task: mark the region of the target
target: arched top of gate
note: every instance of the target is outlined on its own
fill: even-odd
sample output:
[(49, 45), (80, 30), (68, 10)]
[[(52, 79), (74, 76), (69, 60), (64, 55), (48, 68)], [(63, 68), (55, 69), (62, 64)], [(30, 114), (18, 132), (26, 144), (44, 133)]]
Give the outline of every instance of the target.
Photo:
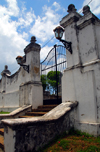
[(43, 59), (45, 60), (41, 62), (41, 71), (43, 71), (47, 69), (49, 69), (56, 66), (57, 63), (57, 66), (62, 64), (66, 62), (67, 61), (66, 56), (66, 48), (64, 46), (60, 45), (55, 45), (49, 52), (45, 59)]
[[(62, 52), (64, 56), (66, 56), (66, 48), (63, 46), (62, 45), (56, 45), (56, 49), (59, 52), (59, 50), (63, 49), (64, 50), (64, 52)], [(49, 52), (46, 57), (40, 64), (43, 64), (47, 59), (52, 51), (55, 50), (55, 46)], [(58, 50), (58, 49), (60, 49)]]

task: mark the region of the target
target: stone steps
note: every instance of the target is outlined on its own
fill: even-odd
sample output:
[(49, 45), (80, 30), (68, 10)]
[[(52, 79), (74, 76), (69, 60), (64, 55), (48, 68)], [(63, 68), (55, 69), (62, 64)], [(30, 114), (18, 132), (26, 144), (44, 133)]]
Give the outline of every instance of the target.
[(5, 151), (0, 148), (0, 152), (4, 152)]
[(34, 116), (30, 116), (28, 115), (29, 116), (26, 115), (24, 116), (19, 116), (19, 118), (32, 118)]
[(39, 108), (41, 109), (37, 108), (39, 109), (32, 109), (32, 112), (47, 112), (53, 109), (51, 108)]
[[(4, 152), (4, 139), (4, 135), (2, 136), (1, 134), (0, 137), (0, 152)], [(2, 127), (3, 133), (4, 134), (4, 130)]]
[(39, 108), (35, 109), (32, 109), (32, 112), (28, 112), (24, 115), (26, 116), (21, 116), (18, 118), (29, 118), (27, 117), (31, 118), (30, 117), (38, 116), (42, 116), (57, 106), (57, 104), (55, 105), (42, 105), (37, 107)]
[(4, 136), (4, 128), (0, 128), (0, 135)]
[(27, 112), (26, 115), (31, 116), (42, 116), (48, 112)]
[(51, 109), (55, 108), (58, 104), (54, 105), (46, 105), (38, 106), (38, 109), (47, 108), (51, 108)]
[[(23, 116), (19, 116), (19, 118), (30, 118), (38, 116), (42, 116), (57, 106), (58, 105), (41, 105), (43, 106), (38, 106), (38, 108), (36, 109), (32, 109), (32, 111), (30, 112), (25, 112), (27, 113)], [(0, 152), (4, 152), (4, 128), (0, 128)]]
[(0, 152), (4, 152), (4, 128), (0, 128)]

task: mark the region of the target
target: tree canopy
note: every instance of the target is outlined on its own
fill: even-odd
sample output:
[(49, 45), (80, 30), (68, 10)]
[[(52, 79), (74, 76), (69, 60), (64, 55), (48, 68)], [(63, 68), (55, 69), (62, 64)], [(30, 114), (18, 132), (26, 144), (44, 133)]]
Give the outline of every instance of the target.
[(49, 88), (53, 90), (53, 94), (55, 92), (56, 94), (57, 90), (57, 81), (59, 85), (59, 77), (61, 73), (60, 71), (57, 71), (57, 80), (56, 77), (56, 71), (49, 71), (47, 75), (48, 83), (49, 84)]
[(57, 80), (56, 79), (56, 71), (49, 71), (47, 75), (41, 75), (41, 80), (43, 88), (43, 91), (48, 90), (53, 93), (56, 93), (57, 91), (57, 82), (58, 80), (58, 86), (60, 81), (61, 75), (62, 75), (60, 71), (57, 71)]
[(41, 80), (43, 88), (43, 91), (45, 91), (48, 85), (47, 80), (47, 76), (45, 75), (41, 75)]

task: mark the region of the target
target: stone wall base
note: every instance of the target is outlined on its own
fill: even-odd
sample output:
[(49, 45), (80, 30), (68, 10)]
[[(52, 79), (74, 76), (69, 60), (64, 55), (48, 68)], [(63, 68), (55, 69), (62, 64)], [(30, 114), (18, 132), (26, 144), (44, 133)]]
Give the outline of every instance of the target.
[(19, 89), (19, 106), (28, 105), (32, 105), (32, 108), (37, 108), (38, 106), (43, 105), (43, 92), (42, 83), (40, 82), (35, 81), (32, 81), (28, 82), (24, 84), (21, 85)]
[(100, 123), (96, 123), (82, 122), (75, 122), (75, 127), (74, 125), (75, 129), (76, 129), (89, 134), (97, 137), (98, 136), (100, 135)]

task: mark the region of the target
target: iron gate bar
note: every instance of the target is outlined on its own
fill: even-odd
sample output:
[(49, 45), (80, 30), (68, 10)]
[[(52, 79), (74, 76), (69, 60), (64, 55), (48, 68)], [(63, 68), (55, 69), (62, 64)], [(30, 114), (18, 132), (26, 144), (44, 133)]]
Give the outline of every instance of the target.
[[(47, 66), (51, 59), (54, 59), (52, 58), (56, 56), (55, 55), (50, 59), (45, 67)], [(60, 53), (56, 55), (61, 55), (65, 56), (66, 55)]]
[[(42, 70), (43, 71), (44, 71), (51, 68), (56, 66), (56, 65), (52, 65), (54, 66), (51, 66), (47, 68)], [(58, 64), (57, 65), (59, 65), (63, 63), (66, 63), (68, 61), (64, 61)]]
[(41, 64), (44, 62), (45, 62), (45, 61), (48, 57), (50, 53), (51, 53), (54, 48), (52, 48), (45, 59), (45, 60), (42, 61)]
[[(41, 62), (41, 74), (42, 76), (42, 72), (46, 71), (47, 70), (55, 67), (54, 71), (56, 72), (56, 87), (55, 92), (57, 96), (57, 103), (58, 101), (58, 83), (57, 70), (58, 70), (57, 66), (61, 65), (62, 64), (63, 64), (63, 68), (62, 66), (60, 66), (60, 70), (59, 70), (61, 73), (61, 70), (64, 70), (65, 66), (64, 62), (65, 64), (66, 62), (66, 48), (64, 46), (60, 45), (54, 45), (54, 46), (50, 51), (46, 57), (44, 61)], [(54, 63), (53, 64), (53, 65), (50, 64)], [(58, 64), (57, 62), (58, 59)], [(59, 62), (60, 60), (60, 64)]]
[(56, 71), (56, 81), (57, 93), (57, 102), (58, 100), (58, 84), (57, 71), (57, 60), (56, 53), (56, 49), (57, 45), (54, 45), (55, 51), (55, 59)]
[[(45, 62), (45, 61), (48, 57), (50, 53), (51, 53), (54, 48), (54, 46), (50, 51), (45, 59), (45, 60), (42, 61), (41, 64), (44, 62)], [(57, 45), (55, 46), (60, 47), (65, 48), (65, 47), (61, 45)]]

